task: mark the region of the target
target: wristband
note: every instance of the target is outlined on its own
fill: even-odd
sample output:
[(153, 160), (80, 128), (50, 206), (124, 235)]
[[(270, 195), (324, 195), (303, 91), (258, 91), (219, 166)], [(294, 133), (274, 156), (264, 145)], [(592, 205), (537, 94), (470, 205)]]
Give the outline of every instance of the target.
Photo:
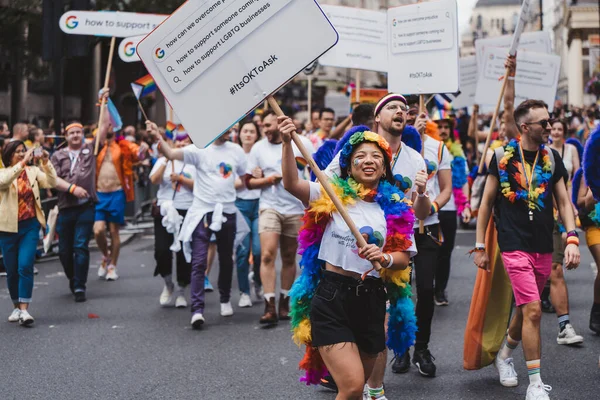
[(475, 244), (475, 248), (478, 249), (484, 249), (485, 247), (485, 243), (481, 243), (477, 242)]
[(390, 258), (390, 260), (386, 268), (390, 268), (393, 264), (394, 261), (393, 256), (391, 253), (388, 253), (388, 255)]
[(72, 194), (73, 194), (75, 190), (78, 187), (74, 184), (71, 184), (69, 187), (68, 192)]
[(425, 197), (429, 198), (429, 194), (428, 196), (427, 191), (426, 191), (423, 193), (422, 194), (417, 192), (419, 198), (423, 198)]
[(578, 246), (579, 246), (579, 238), (575, 237), (568, 237), (566, 243), (568, 245), (572, 244)]
[(437, 202), (433, 201), (431, 207), (430, 215), (436, 214), (437, 213), (439, 209), (439, 204), (438, 206)]
[(576, 230), (572, 230), (572, 231), (567, 232), (567, 238), (574, 237), (579, 238), (579, 235), (577, 231)]

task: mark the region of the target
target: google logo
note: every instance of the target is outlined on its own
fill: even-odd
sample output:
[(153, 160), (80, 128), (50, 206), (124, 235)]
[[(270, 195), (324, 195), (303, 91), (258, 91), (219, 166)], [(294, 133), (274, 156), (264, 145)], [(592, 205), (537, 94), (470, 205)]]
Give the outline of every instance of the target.
[(124, 48), (125, 52), (125, 55), (129, 57), (133, 56), (135, 53), (136, 47), (134, 46), (134, 42), (129, 42), (127, 43), (126, 43)]
[(66, 19), (66, 27), (69, 29), (73, 29), (77, 27), (79, 23), (76, 16), (71, 16)]
[(157, 48), (155, 52), (155, 56), (159, 59), (160, 59), (164, 58), (165, 54), (164, 50), (160, 49), (162, 48)]

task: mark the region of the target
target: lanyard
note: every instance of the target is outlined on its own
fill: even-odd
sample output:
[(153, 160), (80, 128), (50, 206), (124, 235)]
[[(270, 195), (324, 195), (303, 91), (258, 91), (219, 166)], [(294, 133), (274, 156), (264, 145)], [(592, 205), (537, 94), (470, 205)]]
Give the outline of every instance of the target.
[(402, 148), (402, 144), (401, 143), (396, 153), (393, 158), (393, 162), (391, 168), (392, 174), (394, 169), (394, 168), (401, 152)]
[(521, 160), (523, 165), (524, 173), (526, 182), (526, 186), (528, 191), (528, 201), (530, 200), (531, 194), (533, 190), (532, 185), (533, 187), (533, 180), (535, 171), (535, 167), (537, 163), (539, 155), (539, 149), (537, 152), (533, 164), (531, 168), (531, 173), (532, 174), (528, 175), (528, 170), (523, 151), (521, 146), (518, 146)]

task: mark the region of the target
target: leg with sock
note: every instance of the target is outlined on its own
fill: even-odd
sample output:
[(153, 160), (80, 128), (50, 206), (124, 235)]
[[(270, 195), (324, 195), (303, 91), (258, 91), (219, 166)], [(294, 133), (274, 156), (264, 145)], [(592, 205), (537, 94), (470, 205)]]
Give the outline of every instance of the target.
[(521, 331), (522, 319), (522, 314), (519, 308), (516, 314), (511, 321), (509, 329), (507, 333), (505, 342), (501, 348), (494, 362), (494, 366), (498, 371), (501, 385), (505, 387), (514, 387), (518, 385), (518, 377), (514, 367), (512, 352), (518, 347), (520, 340), (515, 339), (511, 336), (510, 331), (517, 332)]
[(522, 330), (523, 346), (523, 350), (527, 364), (530, 383), (527, 392), (527, 399), (549, 399), (547, 392), (552, 389), (542, 383), (540, 362), (541, 356), (541, 339), (540, 335), (541, 307), (540, 301), (536, 301), (521, 306), (523, 314), (523, 326)]
[(278, 306), (278, 316), (279, 320), (289, 320), (289, 291), (293, 284), (296, 274), (297, 264), (296, 266), (297, 243), (297, 238), (282, 235), (280, 244), (282, 264), (281, 277), (281, 293)]
[(280, 234), (273, 232), (261, 232), (260, 237), (261, 247), (262, 251), (261, 256), (261, 265), (260, 274), (264, 289), (265, 309), (263, 316), (259, 319), (261, 324), (270, 324), (277, 323), (278, 319), (276, 309), (275, 301), (276, 279), (275, 261), (279, 244)]
[(577, 335), (570, 322), (569, 315), (569, 304), (567, 287), (564, 276), (562, 264), (553, 263), (550, 281), (551, 281), (551, 301), (558, 317), (559, 331), (557, 338), (557, 343), (566, 345), (579, 344), (583, 342), (583, 336)]

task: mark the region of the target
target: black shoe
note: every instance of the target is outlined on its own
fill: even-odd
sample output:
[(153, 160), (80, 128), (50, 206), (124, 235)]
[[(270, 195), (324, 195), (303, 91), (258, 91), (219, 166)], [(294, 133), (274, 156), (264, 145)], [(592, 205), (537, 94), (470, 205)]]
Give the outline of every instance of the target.
[(69, 288), (72, 294), (75, 295), (74, 280), (72, 279), (70, 280), (69, 281)]
[(590, 315), (590, 326), (589, 324), (590, 330), (591, 330), (597, 334), (600, 335), (600, 311), (592, 311)]
[(436, 292), (434, 296), (436, 306), (448, 306), (449, 304), (449, 300), (448, 302), (447, 296), (445, 291), (439, 291), (441, 292)]
[(436, 371), (436, 367), (433, 362), (435, 359), (427, 348), (423, 350), (415, 350), (414, 353), (412, 362), (416, 365), (421, 375), (427, 377), (435, 377)]
[(338, 392), (338, 388), (336, 383), (331, 375), (328, 375), (323, 378), (321, 378), (320, 383), (320, 385), (332, 391), (337, 392)]
[(541, 301), (541, 307), (543, 312), (548, 313), (555, 313), (555, 310), (550, 300), (548, 299), (546, 299)]
[(85, 302), (86, 300), (86, 296), (85, 292), (81, 292), (75, 292), (74, 294), (75, 302), (80, 303)]
[(402, 356), (394, 358), (393, 363), (391, 368), (393, 373), (400, 374), (408, 372), (410, 368), (410, 355), (408, 349)]

